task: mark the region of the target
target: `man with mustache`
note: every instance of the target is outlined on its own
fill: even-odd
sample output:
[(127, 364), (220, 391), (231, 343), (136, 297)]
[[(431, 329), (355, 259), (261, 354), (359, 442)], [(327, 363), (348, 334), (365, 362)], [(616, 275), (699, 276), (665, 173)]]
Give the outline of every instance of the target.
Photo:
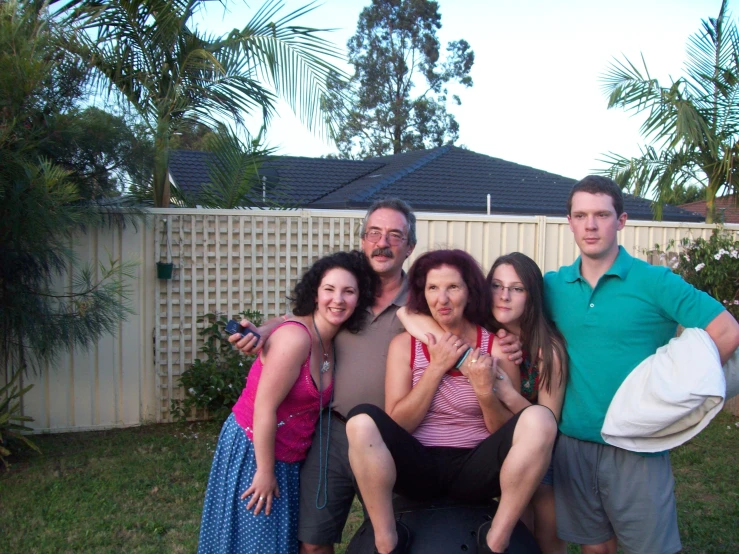
[[(313, 443), (301, 471), (301, 493), (298, 537), (301, 542), (301, 554), (334, 554), (333, 543), (341, 543), (341, 536), (355, 493), (353, 477), (349, 462), (345, 423), (346, 414), (358, 404), (367, 403), (384, 406), (384, 380), (389, 342), (405, 329), (396, 314), (399, 307), (406, 305), (408, 293), (407, 280), (402, 267), (416, 245), (416, 218), (409, 205), (400, 199), (384, 199), (376, 202), (369, 207), (361, 229), (361, 248), (381, 280), (381, 291), (362, 330), (357, 335), (341, 330), (335, 339), (336, 361), (333, 402), (330, 417), (323, 416), (314, 436)], [(278, 318), (267, 323), (257, 330), (262, 336), (258, 344), (253, 335), (231, 337), (230, 341), (247, 355), (257, 352), (273, 327), (282, 320)], [(516, 336), (509, 335), (500, 341), (512, 359), (521, 359), (521, 349)]]

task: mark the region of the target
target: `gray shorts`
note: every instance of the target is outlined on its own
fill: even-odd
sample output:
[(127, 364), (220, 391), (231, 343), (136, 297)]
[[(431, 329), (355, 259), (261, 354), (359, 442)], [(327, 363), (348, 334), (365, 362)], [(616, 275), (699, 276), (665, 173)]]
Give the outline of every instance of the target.
[[(323, 473), (325, 467), (319, 468), (319, 432), (317, 424), (313, 439), (313, 443), (302, 466), (300, 474), (300, 501), (298, 539), (302, 542), (314, 545), (325, 545), (341, 542), (342, 534), (355, 494), (355, 484), (348, 457), (348, 443), (344, 423), (332, 414), (327, 473)], [(326, 456), (326, 441), (329, 418), (323, 413), (323, 445), (324, 467)], [(321, 509), (316, 508), (324, 503), (327, 482), (327, 505)], [(321, 476), (321, 490), (317, 490)]]
[(648, 457), (607, 445), (584, 441), (561, 435), (556, 446), (554, 457), (555, 504), (558, 536), (563, 540), (579, 544), (601, 544), (615, 535), (622, 549), (629, 554), (673, 554), (682, 550), (678, 529), (673, 477), (668, 453)]

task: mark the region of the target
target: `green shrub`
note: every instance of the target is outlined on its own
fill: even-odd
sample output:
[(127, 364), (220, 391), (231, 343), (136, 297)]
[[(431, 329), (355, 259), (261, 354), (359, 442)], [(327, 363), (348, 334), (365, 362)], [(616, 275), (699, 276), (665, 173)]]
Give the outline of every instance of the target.
[(17, 383), (22, 372), (18, 371), (7, 384), (0, 389), (0, 461), (7, 471), (10, 466), (8, 458), (13, 452), (9, 449), (16, 444), (23, 444), (40, 453), (39, 449), (25, 434), (30, 430), (19, 423), (33, 421), (32, 417), (19, 415), (22, 396), (34, 386), (32, 384), (21, 389)]
[[(228, 342), (228, 336), (223, 331), (228, 320), (225, 315), (207, 314), (197, 320), (206, 324), (199, 334), (205, 338), (205, 345), (199, 349), (201, 357), (195, 359), (191, 367), (184, 371), (180, 378), (180, 383), (186, 392), (185, 400), (172, 400), (171, 407), (174, 417), (179, 420), (185, 420), (194, 410), (206, 416), (225, 420), (242, 392), (248, 372), (255, 358), (244, 356)], [(261, 324), (262, 314), (257, 311), (243, 311), (235, 319), (247, 318), (257, 326)]]
[[(686, 237), (679, 244), (677, 256), (671, 263), (672, 269), (679, 274), (688, 282), (697, 288), (706, 292), (722, 303), (735, 318), (739, 319), (739, 242), (731, 232), (727, 231), (721, 227), (716, 227), (708, 240), (701, 238), (694, 239)], [(671, 243), (668, 248), (675, 245)]]

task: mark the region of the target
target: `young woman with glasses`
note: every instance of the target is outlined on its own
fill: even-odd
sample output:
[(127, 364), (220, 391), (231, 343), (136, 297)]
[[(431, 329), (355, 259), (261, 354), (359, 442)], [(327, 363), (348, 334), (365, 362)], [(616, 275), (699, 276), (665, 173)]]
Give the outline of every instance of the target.
[[(540, 404), (550, 409), (559, 421), (566, 380), (566, 348), (564, 338), (544, 313), (543, 304), (543, 279), (541, 271), (533, 260), (524, 254), (516, 252), (497, 258), (487, 275), (486, 283), (491, 293), (490, 319), (487, 326), (492, 330), (503, 328), (519, 337), (524, 346), (525, 358), (520, 367), (520, 387), (515, 386), (506, 371), (498, 371), (494, 392), (503, 405), (514, 415), (532, 404)], [(532, 497), (528, 512), (523, 519), (532, 530), (544, 554), (563, 554), (566, 550), (566, 544), (557, 537), (554, 503), (552, 465)], [(428, 342), (427, 333), (440, 337), (444, 331), (429, 317), (402, 309), (397, 313), (408, 332), (423, 342)]]

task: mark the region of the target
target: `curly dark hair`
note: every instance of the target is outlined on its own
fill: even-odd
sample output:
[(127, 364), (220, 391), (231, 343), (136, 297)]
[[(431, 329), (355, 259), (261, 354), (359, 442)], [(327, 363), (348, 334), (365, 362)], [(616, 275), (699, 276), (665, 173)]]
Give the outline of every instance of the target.
[(358, 303), (353, 313), (341, 327), (353, 333), (358, 332), (364, 324), (368, 310), (374, 303), (376, 292), (379, 287), (379, 279), (363, 253), (357, 250), (346, 252), (338, 252), (323, 257), (318, 260), (305, 272), (300, 281), (296, 284), (293, 294), (289, 299), (292, 303), (294, 315), (303, 316), (313, 313), (316, 308), (316, 299), (320, 284), (327, 271), (336, 268), (342, 268), (354, 275), (358, 285)]
[(444, 265), (453, 267), (459, 271), (468, 289), (468, 302), (464, 310), (464, 317), (469, 321), (477, 325), (485, 326), (489, 318), (490, 295), (489, 288), (485, 286), (485, 278), (479, 265), (475, 259), (466, 252), (458, 249), (432, 250), (418, 257), (408, 272), (409, 294), (407, 309), (411, 312), (421, 313), (427, 315), (431, 314), (425, 295), (426, 278), (429, 271)]

